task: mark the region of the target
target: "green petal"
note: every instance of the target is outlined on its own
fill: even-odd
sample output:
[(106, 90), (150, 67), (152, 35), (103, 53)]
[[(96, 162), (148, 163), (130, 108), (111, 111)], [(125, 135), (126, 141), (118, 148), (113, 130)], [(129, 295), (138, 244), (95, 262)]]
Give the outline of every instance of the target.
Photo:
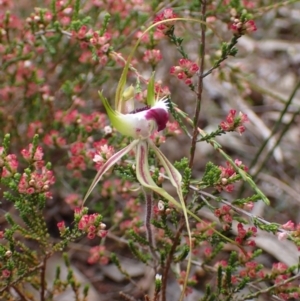
[(131, 123), (133, 115), (128, 114), (126, 115), (120, 113), (112, 109), (107, 99), (103, 96), (101, 92), (99, 92), (99, 95), (108, 115), (109, 118), (112, 124), (119, 132), (125, 136), (134, 137), (135, 133), (135, 129), (132, 121)]
[(84, 198), (83, 203), (84, 204), (86, 200), (94, 189), (95, 187), (101, 179), (104, 174), (125, 155), (129, 152), (136, 146), (139, 141), (140, 140), (134, 140), (127, 146), (118, 152), (113, 155), (113, 156), (109, 158), (99, 170), (93, 181)]
[(126, 84), (126, 80), (130, 62), (131, 58), (129, 57), (125, 65), (122, 73), (116, 90), (115, 101), (115, 109), (119, 112), (121, 112), (122, 106), (122, 95)]

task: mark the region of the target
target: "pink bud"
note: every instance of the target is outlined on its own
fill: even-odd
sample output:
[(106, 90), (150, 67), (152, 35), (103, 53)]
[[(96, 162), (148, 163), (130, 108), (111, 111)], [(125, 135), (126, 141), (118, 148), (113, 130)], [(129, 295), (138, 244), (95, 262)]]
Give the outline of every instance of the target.
[(287, 230), (293, 231), (295, 229), (295, 225), (290, 219), (289, 221), (281, 226), (282, 229)]
[(279, 241), (287, 240), (286, 239), (288, 236), (289, 235), (285, 232), (277, 232), (276, 234), (278, 238)]

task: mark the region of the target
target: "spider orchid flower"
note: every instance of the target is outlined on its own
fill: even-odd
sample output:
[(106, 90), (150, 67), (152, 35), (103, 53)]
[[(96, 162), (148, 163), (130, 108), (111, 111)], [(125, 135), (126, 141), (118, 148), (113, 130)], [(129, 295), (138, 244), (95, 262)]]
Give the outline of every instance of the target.
[[(189, 240), (189, 246), (192, 250), (192, 241), (188, 218), (188, 214), (198, 218), (186, 208), (181, 187), (182, 182), (182, 178), (179, 172), (159, 149), (155, 145), (150, 138), (151, 134), (155, 131), (160, 131), (165, 128), (169, 117), (169, 111), (167, 99), (164, 98), (159, 100), (155, 98), (154, 79), (153, 75), (149, 82), (147, 92), (147, 100), (145, 108), (125, 114), (124, 111), (125, 101), (129, 100), (132, 93), (127, 93), (128, 90), (123, 93), (130, 60), (128, 60), (125, 66), (120, 80), (116, 90), (115, 103), (115, 111), (110, 105), (107, 99), (100, 92), (99, 95), (107, 112), (109, 118), (113, 126), (121, 133), (134, 139), (130, 144), (119, 151), (109, 158), (102, 166), (99, 170), (85, 196), (83, 202), (84, 203), (104, 174), (124, 156), (134, 149), (136, 154), (136, 175), (139, 182), (142, 186), (155, 192), (167, 200), (183, 212), (186, 224)], [(157, 158), (163, 166), (168, 176), (170, 181), (177, 191), (177, 195), (180, 202), (177, 201), (161, 187), (157, 186), (151, 176), (148, 161), (148, 153), (150, 147), (153, 150)], [(186, 277), (181, 294), (180, 301), (183, 300), (188, 279), (191, 263), (191, 257), (189, 257), (187, 265)]]
[[(156, 99), (154, 93), (154, 78), (152, 77), (149, 82), (147, 94), (147, 107), (139, 109), (127, 114), (123, 113), (124, 109), (124, 101), (129, 98), (125, 91), (123, 94), (123, 104), (120, 102), (116, 102), (117, 111), (113, 109), (106, 98), (99, 91), (99, 95), (107, 112), (109, 118), (113, 126), (122, 134), (133, 138), (132, 142), (109, 158), (104, 165), (100, 168), (89, 189), (84, 199), (85, 201), (106, 172), (124, 156), (134, 149), (136, 153), (136, 175), (139, 182), (143, 187), (148, 188), (159, 194), (179, 208), (183, 207), (183, 201), (181, 189), (181, 175), (175, 167), (171, 164), (163, 153), (158, 149), (150, 138), (151, 134), (155, 131), (160, 131), (165, 128), (169, 118), (169, 111), (168, 102), (166, 98)], [(151, 176), (148, 163), (148, 153), (150, 147), (153, 150), (158, 159), (163, 166), (173, 186), (176, 187), (180, 202), (180, 204), (162, 188), (157, 186)]]

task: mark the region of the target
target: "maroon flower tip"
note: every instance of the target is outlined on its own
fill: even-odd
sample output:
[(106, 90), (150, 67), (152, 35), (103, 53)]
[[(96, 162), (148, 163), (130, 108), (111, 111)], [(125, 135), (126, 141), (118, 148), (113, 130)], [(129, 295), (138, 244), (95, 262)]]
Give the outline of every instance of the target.
[(168, 121), (169, 117), (169, 116), (168, 112), (162, 108), (154, 108), (156, 109), (151, 109), (147, 112), (146, 117), (148, 119), (154, 119), (156, 122), (158, 127), (157, 130), (160, 131), (166, 128), (166, 125)]

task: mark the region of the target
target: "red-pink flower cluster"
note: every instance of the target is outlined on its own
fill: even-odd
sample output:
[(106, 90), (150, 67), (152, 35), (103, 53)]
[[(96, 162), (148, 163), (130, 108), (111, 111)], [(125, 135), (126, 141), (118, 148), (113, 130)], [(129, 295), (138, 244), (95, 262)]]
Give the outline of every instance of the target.
[(27, 173), (23, 173), (19, 182), (18, 186), (18, 190), (20, 193), (27, 194), (42, 193), (44, 194), (46, 198), (52, 198), (52, 194), (49, 190), (51, 185), (55, 184), (55, 178), (52, 171), (48, 170), (45, 166), (39, 166), (38, 169), (37, 169), (29, 174)]
[(39, 165), (43, 165), (43, 160), (42, 162), (43, 156), (43, 150), (41, 146), (34, 147), (32, 143), (30, 143), (28, 149), (23, 149), (21, 152), (22, 155), (25, 160), (31, 163), (32, 162), (36, 163)]
[(60, 147), (60, 148), (66, 145), (67, 143), (65, 138), (61, 137), (60, 133), (59, 132), (55, 130), (51, 130), (50, 132), (45, 135), (43, 140), (44, 144), (50, 147)]
[(88, 259), (88, 263), (90, 264), (94, 264), (99, 263), (103, 265), (104, 265), (108, 264), (109, 260), (108, 256), (104, 253), (106, 253), (106, 247), (104, 246), (95, 246), (90, 249), (90, 256)]
[(96, 165), (96, 169), (99, 170), (102, 166), (115, 152), (115, 150), (113, 146), (108, 145), (108, 143), (106, 139), (102, 139), (99, 141), (97, 141), (93, 143), (94, 150), (93, 150), (89, 152), (89, 156), (92, 158)]
[(87, 160), (88, 162), (89, 158), (87, 154), (86, 149), (85, 143), (81, 142), (76, 142), (74, 143), (73, 143), (70, 149), (71, 155), (70, 161), (67, 165), (67, 169), (72, 170), (75, 177), (79, 177), (81, 175), (81, 171), (82, 171), (86, 170)]
[(89, 28), (85, 25), (82, 25), (77, 32), (75, 31), (72, 32), (72, 36), (80, 40), (84, 40), (87, 36), (89, 32)]
[(102, 216), (96, 213), (92, 214), (89, 214), (91, 215), (86, 214), (82, 216), (78, 224), (78, 229), (86, 233), (88, 238), (91, 239), (95, 238), (96, 235), (102, 238), (106, 236), (107, 235), (107, 231), (105, 230), (106, 226), (105, 224), (101, 222), (102, 218)]
[(241, 19), (235, 18), (234, 18), (232, 23), (230, 25), (230, 29), (234, 34), (239, 36), (247, 33), (251, 33), (257, 30), (256, 24), (255, 24), (254, 20), (250, 20), (243, 22), (239, 20)]
[(231, 210), (231, 207), (227, 205), (223, 205), (223, 206), (215, 210), (215, 216), (216, 216), (224, 223), (223, 226), (223, 230), (228, 230), (231, 228), (232, 220), (233, 220), (232, 217), (230, 210)]
[[(242, 0), (241, 3), (245, 8), (254, 8), (256, 4), (256, 1), (254, 0)], [(223, 0), (224, 4), (224, 5), (228, 5), (230, 4), (231, 0)]]
[(248, 121), (248, 119), (247, 115), (240, 112), (238, 116), (236, 116), (236, 110), (231, 109), (229, 113), (227, 117), (226, 116), (226, 121), (222, 121), (220, 124), (220, 128), (224, 131), (227, 132), (231, 131), (235, 131), (241, 134), (244, 132), (245, 132), (245, 128), (244, 123)]
[(17, 172), (18, 163), (16, 155), (12, 154), (5, 155), (4, 147), (2, 147), (0, 145), (0, 170), (2, 169), (1, 177), (6, 178), (4, 177), (9, 177), (13, 175)]
[(179, 79), (183, 81), (186, 85), (192, 85), (192, 78), (195, 73), (199, 70), (199, 66), (191, 61), (183, 58), (179, 60), (179, 66), (172, 66), (169, 73), (175, 76)]
[(94, 0), (92, 1), (87, 1), (87, 3), (96, 7), (101, 8), (101, 11), (108, 11), (112, 16), (116, 15), (120, 15), (121, 19), (125, 19), (130, 15), (131, 15), (133, 11), (137, 11), (138, 13), (147, 12), (151, 11), (151, 8), (147, 1), (141, 0), (117, 0), (119, 1), (113, 0)]
[(162, 57), (161, 53), (159, 49), (153, 49), (151, 50), (146, 50), (143, 57), (143, 61), (152, 65), (152, 66), (156, 66), (162, 59)]
[[(203, 237), (204, 235), (208, 238), (210, 238), (214, 233), (213, 228), (213, 224), (209, 222), (203, 221), (201, 222), (196, 224), (196, 229), (193, 230), (192, 236), (196, 236), (195, 237), (199, 236)], [(192, 241), (193, 243), (193, 240)]]
[[(45, 29), (46, 26), (51, 22), (53, 18), (53, 14), (49, 11), (45, 11), (41, 12), (41, 9), (36, 7), (36, 8), (33, 9), (35, 10), (26, 20), (26, 22), (31, 25), (36, 24), (39, 28), (40, 29)], [(69, 19), (68, 22), (64, 22), (67, 20), (64, 20), (62, 14), (58, 14), (58, 16), (62, 17), (62, 24), (67, 25), (70, 21)]]
[(247, 211), (252, 211), (253, 207), (254, 207), (254, 203), (251, 201), (248, 202), (243, 204), (242, 208)]
[(93, 149), (91, 149), (89, 145), (85, 143), (81, 142), (76, 142), (71, 145), (70, 150), (71, 154), (70, 161), (67, 165), (68, 169), (73, 171), (73, 175), (76, 177), (80, 177), (82, 171), (86, 170), (87, 166), (90, 162), (94, 161), (96, 165), (95, 165), (97, 170), (113, 155), (115, 151), (113, 146), (108, 145), (106, 139), (102, 139), (93, 143)]
[(182, 132), (182, 131), (177, 121), (171, 122), (172, 121), (168, 121), (166, 127), (166, 136), (176, 136), (181, 134)]
[[(282, 230), (276, 233), (279, 240), (283, 240), (289, 237), (290, 236), (298, 240), (299, 240), (300, 234), (300, 224), (299, 222), (296, 226), (292, 221), (288, 221), (288, 222), (282, 225), (281, 228)], [(298, 250), (300, 250), (300, 248), (298, 245)]]
[(242, 223), (238, 223), (237, 228), (238, 233), (236, 238), (235, 239), (236, 242), (241, 245), (243, 244), (249, 246), (254, 246), (256, 245), (254, 240), (249, 240), (249, 238), (254, 237), (255, 237), (257, 232), (257, 228), (253, 226), (248, 228), (249, 229), (245, 229), (243, 224)]
[[(196, 276), (195, 275), (191, 277), (190, 277), (187, 282), (187, 285), (185, 293), (186, 296), (192, 293), (193, 291), (191, 287), (192, 286), (196, 285), (198, 281), (197, 280)], [(180, 285), (183, 285), (184, 281), (185, 283), (186, 275), (186, 271), (181, 271), (179, 276), (178, 280), (177, 280)]]
[(98, 57), (101, 64), (104, 65), (106, 64), (108, 60), (108, 56), (110, 48), (110, 43), (109, 43), (112, 37), (110, 33), (106, 32), (101, 36), (96, 32), (94, 32), (92, 38), (90, 39), (90, 43), (96, 48), (96, 52)]
[(138, 31), (136, 34), (136, 38), (141, 38), (141, 42), (147, 46), (149, 45), (149, 46), (153, 47), (158, 44), (158, 42), (163, 38), (166, 36), (160, 31), (156, 31), (150, 34), (151, 33), (145, 33), (142, 31)]
[(249, 9), (254, 8), (255, 8), (255, 7), (257, 3), (257, 1), (253, 0), (243, 0), (242, 3), (245, 8), (251, 8)]
[(43, 133), (43, 125), (41, 121), (36, 121), (29, 123), (27, 130), (27, 137), (32, 138), (33, 138), (35, 134), (39, 134), (39, 135)]
[(3, 269), (5, 270), (2, 270), (2, 277), (5, 278), (9, 278), (11, 275), (11, 271), (7, 269)]
[(65, 222), (63, 221), (61, 221), (57, 223), (57, 226), (59, 230), (60, 234), (60, 235), (64, 235), (66, 229), (65, 224)]
[[(274, 263), (272, 267), (272, 275), (275, 276), (286, 273), (288, 268), (288, 267), (285, 263), (279, 262), (278, 263)], [(286, 275), (284, 278), (287, 279)]]
[(214, 264), (214, 268), (220, 268), (218, 267), (226, 268), (228, 266), (228, 262), (225, 260), (222, 260), (218, 261)]
[[(167, 8), (161, 13), (156, 16), (154, 20), (154, 24), (159, 22), (161, 21), (177, 18), (177, 16), (173, 11), (171, 8)], [(168, 22), (162, 23), (156, 26), (156, 28), (166, 34), (175, 23), (173, 20)]]
[(126, 199), (129, 197), (132, 186), (132, 182), (126, 181), (116, 178), (117, 179), (111, 179), (107, 180), (102, 183), (101, 191), (100, 192), (102, 197), (108, 198), (112, 198), (121, 197), (122, 199)]
[(144, 231), (144, 229), (143, 222), (140, 217), (136, 216), (129, 219), (127, 219), (121, 222), (119, 226), (120, 230), (124, 232), (128, 230), (132, 230), (137, 233), (145, 232)]
[[(228, 192), (232, 192), (234, 189), (234, 185), (235, 179), (237, 175), (236, 171), (234, 169), (229, 162), (226, 162), (226, 167), (220, 166), (219, 167), (220, 171), (221, 169), (220, 180), (216, 185), (216, 189), (220, 192), (223, 190), (227, 191)], [(240, 160), (236, 159), (235, 162), (236, 165), (246, 171), (249, 169), (245, 166), (245, 164), (244, 166)]]
[(258, 263), (253, 261), (248, 261), (250, 262), (246, 262), (245, 265), (246, 269), (240, 271), (240, 277), (249, 277), (253, 279), (255, 278), (260, 279), (265, 277), (264, 272), (260, 270), (261, 268)]
[(73, 12), (73, 7), (67, 5), (71, 4), (70, 3), (66, 1), (57, 1), (55, 2), (57, 14), (59, 22), (64, 26), (70, 25)]
[(288, 267), (285, 263), (279, 262), (273, 264), (270, 277), (272, 279), (274, 279), (275, 284), (282, 284), (276, 288), (276, 294), (281, 298), (285, 300), (293, 299), (297, 300), (298, 298), (298, 301), (300, 296), (299, 292), (295, 292), (291, 291), (289, 292), (290, 288), (292, 288), (293, 284), (291, 283), (287, 283), (283, 285), (282, 283), (290, 277), (292, 276), (291, 272), (289, 270), (288, 272)]
[(0, 3), (0, 9), (6, 9), (4, 10), (10, 9), (14, 7), (14, 3), (13, 0), (1, 0)]
[(121, 231), (132, 230), (136, 232), (137, 233), (141, 233), (139, 232), (144, 231), (144, 228), (143, 223), (140, 216), (141, 210), (141, 206), (139, 202), (134, 198), (130, 198), (126, 203), (126, 207), (121, 211), (117, 211), (115, 214), (114, 219), (114, 223), (119, 224), (119, 227)]
[(281, 228), (285, 230), (291, 231), (295, 230), (295, 225), (290, 219), (289, 221), (282, 225)]
[(164, 142), (165, 144), (166, 138), (162, 133), (163, 132), (160, 132), (156, 131), (152, 133), (149, 138), (154, 142), (156, 146), (161, 146)]
[(65, 196), (65, 202), (70, 205), (71, 208), (74, 209), (77, 207), (81, 206), (82, 204), (82, 199), (79, 195), (75, 193), (73, 193), (69, 194), (66, 198)]
[(90, 114), (84, 114), (79, 112), (75, 109), (76, 110), (71, 110), (66, 113), (62, 111), (57, 111), (55, 114), (55, 120), (65, 125), (63, 126), (69, 125), (82, 126), (85, 130), (85, 131), (89, 133), (93, 130), (96, 130), (103, 129), (105, 126), (107, 118), (105, 114), (98, 112), (94, 112)]
[(162, 98), (166, 96), (170, 96), (171, 93), (168, 86), (163, 86), (162, 87), (161, 82), (156, 82), (155, 85), (155, 95), (160, 98)]

